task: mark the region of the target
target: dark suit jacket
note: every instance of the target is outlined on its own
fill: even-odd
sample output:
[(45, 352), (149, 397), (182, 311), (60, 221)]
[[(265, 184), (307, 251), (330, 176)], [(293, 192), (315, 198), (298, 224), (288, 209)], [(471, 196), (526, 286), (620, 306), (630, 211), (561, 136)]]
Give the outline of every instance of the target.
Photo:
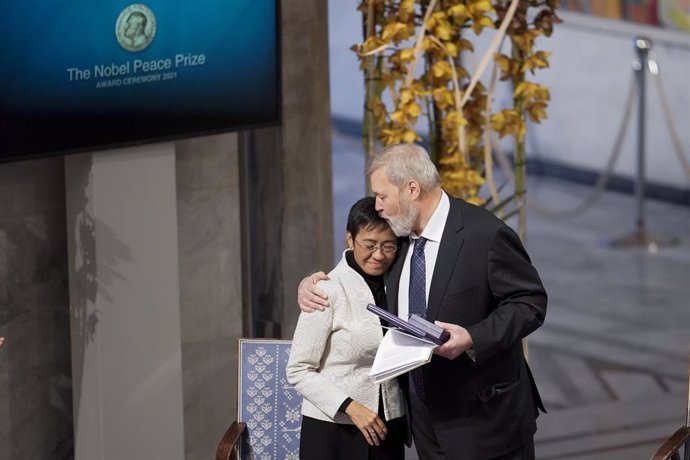
[[(537, 408), (544, 410), (536, 387), (522, 352), (521, 340), (543, 324), (546, 309), (547, 297), (540, 279), (516, 233), (487, 210), (450, 197), (450, 210), (439, 248), (428, 297), (427, 318), (464, 326), (474, 340), (475, 362), (465, 354), (451, 360), (435, 355), (430, 363), (423, 368), (427, 403), (439, 443), (452, 459), (479, 459), (496, 457), (520, 447), (536, 430)], [(399, 255), (386, 280), (386, 287), (389, 309), (397, 313), (399, 280), (409, 243), (405, 241)]]

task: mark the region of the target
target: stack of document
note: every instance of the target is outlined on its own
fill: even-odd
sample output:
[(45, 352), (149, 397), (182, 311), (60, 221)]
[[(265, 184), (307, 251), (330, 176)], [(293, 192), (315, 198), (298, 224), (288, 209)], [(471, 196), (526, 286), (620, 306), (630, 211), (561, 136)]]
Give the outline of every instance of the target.
[(450, 339), (450, 333), (442, 328), (413, 313), (409, 315), (409, 320), (407, 321), (373, 304), (367, 304), (367, 310), (379, 316), (384, 320), (403, 331), (418, 338), (429, 340), (440, 346)]
[(376, 383), (380, 383), (384, 382), (425, 364), (431, 360), (434, 349), (437, 345), (431, 341), (416, 337), (396, 329), (389, 329), (385, 335), (377, 351), (369, 376)]
[(396, 328), (388, 331), (385, 335), (377, 351), (369, 376), (375, 383), (384, 382), (427, 363), (431, 360), (434, 348), (448, 341), (450, 337), (450, 332), (416, 315), (411, 315), (407, 321), (373, 304), (367, 304), (367, 310), (377, 315)]

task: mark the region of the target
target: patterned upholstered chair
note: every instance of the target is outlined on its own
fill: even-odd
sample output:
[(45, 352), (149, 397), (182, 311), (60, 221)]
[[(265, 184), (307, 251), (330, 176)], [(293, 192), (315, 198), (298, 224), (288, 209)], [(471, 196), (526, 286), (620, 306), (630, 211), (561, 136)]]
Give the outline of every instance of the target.
[(216, 450), (216, 460), (228, 460), (232, 458), (259, 460), (279, 459), (299, 460), (299, 441), (301, 422), (301, 408), (302, 398), (287, 381), (285, 370), (290, 350), (291, 341), (275, 339), (250, 339), (240, 338), (239, 343), (238, 376), (238, 417), (225, 432)]
[(688, 373), (688, 397), (687, 401), (685, 425), (681, 427), (663, 443), (652, 458), (652, 460), (669, 460), (667, 459), (680, 460), (680, 451), (684, 451), (683, 460), (690, 460), (690, 356), (689, 354)]

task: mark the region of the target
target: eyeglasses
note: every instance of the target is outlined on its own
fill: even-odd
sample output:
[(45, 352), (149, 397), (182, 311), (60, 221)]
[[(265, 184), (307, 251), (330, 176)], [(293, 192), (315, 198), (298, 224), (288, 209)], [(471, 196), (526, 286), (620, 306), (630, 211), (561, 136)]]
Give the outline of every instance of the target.
[(380, 249), (384, 254), (392, 254), (396, 252), (398, 248), (396, 244), (384, 244), (380, 246), (376, 245), (372, 243), (361, 243), (356, 240), (353, 241), (364, 250), (369, 253), (373, 253)]

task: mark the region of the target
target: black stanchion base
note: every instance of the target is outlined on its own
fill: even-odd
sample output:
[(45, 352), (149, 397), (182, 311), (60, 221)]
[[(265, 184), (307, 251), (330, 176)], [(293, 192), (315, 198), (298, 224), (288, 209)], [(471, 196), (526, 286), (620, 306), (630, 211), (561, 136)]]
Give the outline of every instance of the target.
[(662, 247), (678, 245), (680, 241), (677, 237), (672, 237), (657, 235), (643, 229), (638, 229), (626, 235), (614, 239), (607, 242), (606, 245), (612, 248), (620, 249), (631, 248), (644, 248), (651, 252), (655, 252)]

